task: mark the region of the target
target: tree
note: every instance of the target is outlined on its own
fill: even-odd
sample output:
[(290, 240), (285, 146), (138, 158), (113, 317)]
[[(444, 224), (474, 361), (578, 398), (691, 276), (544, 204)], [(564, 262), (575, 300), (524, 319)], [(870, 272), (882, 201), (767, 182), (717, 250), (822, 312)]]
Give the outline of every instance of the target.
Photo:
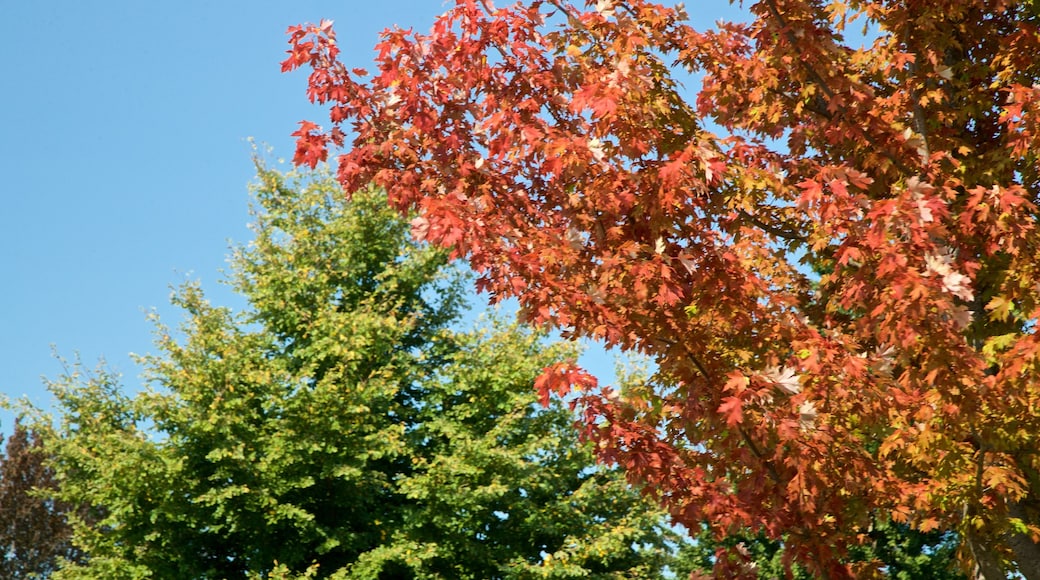
[[(1040, 579), (1040, 338), (1037, 334), (1040, 246), (1037, 230), (1040, 13), (1035, 2), (1019, 0), (760, 0), (749, 5), (749, 23), (722, 22), (710, 30), (694, 30), (682, 9), (641, 0), (533, 0), (498, 9), (488, 0), (459, 0), (423, 35), (400, 29), (383, 32), (373, 73), (340, 61), (331, 22), (289, 28), (291, 49), (282, 69), (310, 68), (308, 98), (329, 107), (330, 128), (304, 120), (297, 132), (296, 163), (313, 165), (339, 147), (338, 179), (349, 194), (375, 182), (399, 210), (417, 210), (412, 233), (468, 258), (493, 301), (516, 296), (528, 321), (553, 325), (569, 337), (587, 337), (652, 356), (661, 371), (634, 397), (616, 397), (576, 367), (554, 366), (538, 383), (548, 391), (579, 390), (586, 432), (605, 461), (616, 462), (656, 494), (677, 521), (694, 527), (709, 520), (718, 535), (747, 529), (786, 542), (786, 557), (831, 578), (878, 573), (877, 565), (851, 566), (843, 556), (865, 541), (870, 520), (879, 512), (919, 530), (954, 529), (963, 539), (962, 558), (977, 577), (1002, 578), (1009, 569)], [(676, 79), (678, 69), (698, 74), (701, 89), (687, 101)]]
[(80, 554), (71, 544), (71, 528), (67, 520), (67, 506), (48, 500), (42, 493), (55, 488), (54, 472), (45, 463), (46, 451), (38, 434), (16, 421), (13, 432), (8, 436), (4, 453), (0, 455), (0, 578), (46, 578), (57, 568), (61, 559), (76, 560)]
[(476, 332), (457, 332), (461, 286), (441, 249), (409, 242), (408, 228), (377, 191), (361, 192), (348, 204), (328, 174), (286, 176), (261, 166), (254, 242), (234, 254), (231, 284), (251, 305), (239, 314), (209, 305), (198, 285), (188, 284), (175, 293), (174, 302), (188, 313), (180, 334), (159, 325), (158, 355), (143, 357), (151, 387), (136, 396), (125, 395), (109, 373), (72, 373), (51, 385), (61, 409), (60, 425), (49, 435), (62, 499), (104, 508), (106, 515), (96, 526), (78, 525), (75, 538), (89, 556), (84, 563), (62, 569), (58, 578), (237, 578), (250, 577), (425, 578), (656, 577), (669, 558), (663, 515), (630, 488), (618, 472), (595, 468), (591, 449), (578, 443), (569, 410), (559, 404), (541, 409), (531, 384), (543, 367), (575, 355), (567, 345), (547, 346), (541, 336), (498, 322)]
[[(934, 530), (926, 533), (915, 530), (907, 524), (895, 524), (889, 521), (878, 521), (868, 532), (869, 541), (851, 552), (846, 560), (852, 565), (868, 562), (880, 562), (884, 577), (900, 580), (961, 580), (966, 577), (959, 572), (954, 555), (957, 547), (956, 538), (949, 532)], [(784, 564), (784, 543), (759, 535), (729, 535), (723, 541), (726, 545), (725, 556), (734, 559), (730, 564), (750, 576), (761, 578), (782, 578), (790, 576), (795, 580), (811, 580), (815, 577), (796, 565), (792, 568)], [(682, 545), (676, 561), (671, 567), (681, 579), (694, 574), (704, 575), (712, 571), (714, 559), (718, 557), (719, 543), (706, 525), (693, 540)]]

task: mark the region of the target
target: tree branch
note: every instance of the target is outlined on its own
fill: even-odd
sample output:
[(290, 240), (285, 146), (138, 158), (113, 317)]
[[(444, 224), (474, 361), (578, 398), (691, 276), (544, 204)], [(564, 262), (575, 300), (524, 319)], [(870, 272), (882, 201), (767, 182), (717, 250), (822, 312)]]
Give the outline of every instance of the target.
[[(927, 128), (925, 122), (923, 109), (920, 103), (920, 92), (916, 87), (911, 90), (913, 122), (915, 130), (920, 134), (923, 142), (922, 164), (925, 165), (929, 162), (931, 154), (931, 150)], [(915, 54), (915, 60), (910, 62), (910, 70), (912, 75), (916, 77), (917, 69)]]
[(737, 211), (743, 218), (749, 221), (754, 225), (770, 234), (790, 241), (807, 242), (808, 238), (800, 235), (788, 229), (766, 223), (754, 216), (741, 209)]
[[(793, 48), (798, 46), (798, 42), (789, 24), (780, 12), (775, 0), (767, 0), (766, 4), (771, 14), (778, 22), (784, 35)], [(834, 100), (835, 94), (826, 81), (805, 59), (799, 58), (798, 62), (810, 77), (810, 81), (818, 86), (832, 103)], [(897, 157), (879, 144), (875, 138), (863, 129), (862, 134), (869, 144), (878, 151), (896, 167), (904, 173), (912, 173), (911, 169), (907, 166)], [(824, 115), (815, 107), (808, 110), (822, 115), (829, 120), (835, 120), (833, 115), (828, 114)], [(841, 108), (841, 117), (845, 117), (846, 108)]]
[[(775, 482), (779, 484), (782, 480), (772, 461), (765, 457), (764, 453), (756, 446), (747, 432), (743, 427), (739, 427), (738, 430), (744, 442), (755, 457), (763, 463)], [(710, 377), (705, 367), (693, 353), (687, 353), (687, 356), (705, 379), (710, 381)]]

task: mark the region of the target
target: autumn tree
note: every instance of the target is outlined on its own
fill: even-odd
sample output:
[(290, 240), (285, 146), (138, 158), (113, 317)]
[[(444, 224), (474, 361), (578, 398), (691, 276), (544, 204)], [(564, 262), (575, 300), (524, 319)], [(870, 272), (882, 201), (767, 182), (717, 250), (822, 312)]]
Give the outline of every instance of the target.
[[(1009, 570), (1040, 579), (1040, 338), (1037, 334), (1040, 242), (1037, 232), (1040, 10), (1029, 0), (764, 0), (746, 3), (748, 20), (697, 30), (681, 8), (639, 0), (531, 0), (500, 8), (488, 0), (457, 0), (424, 35), (398, 29), (384, 31), (372, 71), (339, 56), (332, 23), (292, 27), (284, 69), (309, 68), (308, 98), (328, 107), (330, 126), (301, 122), (295, 162), (313, 165), (338, 148), (338, 179), (349, 194), (376, 183), (399, 210), (417, 210), (412, 234), (467, 257), (493, 300), (516, 296), (527, 320), (653, 357), (660, 371), (640, 390), (618, 395), (573, 365), (552, 365), (539, 380), (546, 392), (577, 390), (586, 435), (601, 455), (650, 487), (677, 521), (695, 526), (707, 520), (719, 536), (748, 530), (785, 543), (787, 558), (830, 578), (878, 574), (879, 565), (851, 565), (842, 558), (865, 541), (876, 513), (921, 531), (952, 529), (962, 536), (962, 559), (975, 577), (1002, 578)], [(694, 95), (680, 90), (676, 70), (700, 79)], [(735, 574), (719, 556), (717, 574)]]
[(190, 283), (175, 292), (174, 303), (187, 313), (180, 331), (158, 326), (158, 354), (143, 358), (151, 386), (139, 395), (126, 394), (109, 372), (87, 373), (75, 368), (51, 385), (59, 404), (59, 425), (49, 434), (62, 499), (103, 507), (107, 516), (95, 525), (77, 525), (76, 540), (88, 552), (86, 561), (58, 572), (60, 578), (471, 578), (657, 577), (671, 555), (663, 514), (633, 491), (618, 472), (596, 468), (591, 450), (577, 441), (570, 412), (558, 403), (543, 410), (531, 385), (541, 368), (576, 355), (567, 344), (547, 345), (543, 337), (500, 322), (470, 332), (456, 331), (461, 305), (461, 282), (442, 249), (409, 241), (408, 228), (377, 191), (359, 192), (348, 204), (329, 174), (285, 175), (261, 166), (254, 242), (234, 253), (231, 284), (250, 304), (242, 313), (211, 306), (198, 286)]
[(12, 433), (8, 437), (4, 451), (0, 456), (0, 578), (47, 578), (58, 566), (61, 559), (74, 560), (80, 556), (71, 539), (71, 527), (67, 518), (68, 507), (47, 498), (46, 493), (53, 490), (56, 485), (53, 471), (47, 464), (47, 454), (38, 433), (32, 432), (17, 420)]

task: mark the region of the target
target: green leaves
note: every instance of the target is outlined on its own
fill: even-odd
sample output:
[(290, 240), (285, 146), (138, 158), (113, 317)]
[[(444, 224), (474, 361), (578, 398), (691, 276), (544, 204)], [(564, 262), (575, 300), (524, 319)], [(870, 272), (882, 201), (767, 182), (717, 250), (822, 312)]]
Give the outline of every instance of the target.
[(234, 253), (231, 283), (251, 304), (241, 313), (210, 305), (198, 285), (183, 285), (173, 299), (186, 315), (178, 331), (158, 326), (157, 354), (142, 358), (150, 387), (127, 397), (110, 374), (81, 377), (76, 370), (52, 385), (62, 414), (49, 439), (63, 500), (92, 506), (102, 516), (98, 525), (78, 522), (75, 539), (90, 556), (83, 564), (62, 569), (58, 577), (181, 578), (508, 578), (600, 576), (656, 577), (668, 560), (668, 532), (659, 512), (648, 506), (617, 472), (595, 467), (590, 449), (578, 440), (571, 414), (557, 402), (539, 407), (532, 384), (543, 368), (576, 357), (570, 346), (546, 344), (544, 336), (495, 320), (469, 333), (455, 329), (461, 306), (461, 274), (448, 264), (445, 251), (410, 241), (408, 223), (387, 206), (385, 195), (375, 190), (358, 191), (348, 203), (327, 173), (281, 174), (258, 163), (255, 241)]

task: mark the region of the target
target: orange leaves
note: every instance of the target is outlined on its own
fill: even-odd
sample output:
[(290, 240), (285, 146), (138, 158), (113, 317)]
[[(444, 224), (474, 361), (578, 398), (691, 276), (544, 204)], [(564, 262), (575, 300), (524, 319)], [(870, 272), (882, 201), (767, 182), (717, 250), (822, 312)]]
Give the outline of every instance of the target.
[(985, 308), (989, 313), (990, 320), (1005, 322), (1010, 318), (1014, 309), (1014, 303), (1005, 297), (999, 296), (995, 296), (986, 304)]
[[(397, 30), (384, 34), (371, 75), (338, 62), (331, 26), (293, 27), (284, 68), (311, 67), (308, 98), (330, 106), (330, 131), (305, 122), (297, 132), (297, 163), (313, 165), (342, 145), (338, 177), (348, 191), (375, 182), (401, 211), (414, 210), (413, 235), (467, 258), (492, 298), (517, 297), (527, 321), (554, 324), (567, 336), (599, 339), (652, 356), (661, 372), (645, 389), (658, 399), (627, 407), (592, 390), (592, 378), (571, 366), (548, 369), (537, 384), (543, 398), (579, 387), (588, 430), (603, 458), (629, 467), (686, 519), (710, 515), (720, 526), (754, 524), (818, 541), (800, 556), (821, 571), (838, 564), (809, 558), (831, 558), (860, 537), (864, 511), (909, 505), (895, 515), (928, 527), (957, 520), (958, 507), (975, 499), (974, 447), (1033, 449), (1040, 444), (1040, 367), (1034, 322), (1040, 309), (1040, 240), (1036, 231), (1040, 102), (1037, 27), (1008, 11), (983, 12), (979, 3), (952, 12), (916, 3), (769, 1), (756, 3), (752, 20), (698, 33), (673, 8), (631, 0), (580, 4), (529, 2), (487, 12), (476, 2), (458, 1), (425, 36)], [(873, 20), (877, 37), (869, 46), (847, 45), (833, 24), (857, 16)], [(686, 100), (669, 68), (672, 59), (704, 77), (695, 100)], [(1017, 493), (1010, 469), (987, 475), (991, 487)]]
[(543, 370), (542, 374), (536, 379), (534, 387), (539, 394), (543, 405), (547, 406), (551, 395), (555, 394), (562, 397), (575, 390), (582, 391), (589, 391), (595, 388), (597, 384), (596, 379), (585, 371), (570, 363), (558, 363)]
[(732, 427), (740, 424), (743, 420), (742, 406), (743, 404), (741, 398), (737, 396), (729, 396), (722, 399), (722, 403), (717, 410), (725, 418), (726, 424)]
[(1026, 495), (1029, 484), (1022, 475), (1005, 465), (991, 465), (983, 467), (980, 479), (982, 484), (985, 488), (993, 490), (999, 496), (1012, 498), (1016, 500)]

